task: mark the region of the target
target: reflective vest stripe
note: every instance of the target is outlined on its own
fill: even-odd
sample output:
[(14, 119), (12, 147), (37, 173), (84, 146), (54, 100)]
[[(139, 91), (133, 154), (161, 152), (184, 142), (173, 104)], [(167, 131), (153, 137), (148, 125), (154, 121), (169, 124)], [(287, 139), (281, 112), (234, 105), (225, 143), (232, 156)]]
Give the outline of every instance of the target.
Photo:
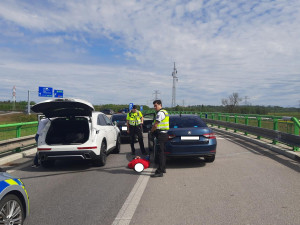
[(130, 112), (129, 114), (128, 112), (127, 119), (128, 120), (130, 125), (133, 126), (139, 125), (141, 124), (141, 120), (142, 114), (141, 112), (137, 110), (136, 113)]
[(159, 130), (169, 130), (169, 115), (167, 111), (163, 109), (160, 110), (156, 113), (161, 112), (163, 112), (165, 114), (165, 118), (161, 121), (160, 120), (160, 124), (159, 122), (157, 128)]

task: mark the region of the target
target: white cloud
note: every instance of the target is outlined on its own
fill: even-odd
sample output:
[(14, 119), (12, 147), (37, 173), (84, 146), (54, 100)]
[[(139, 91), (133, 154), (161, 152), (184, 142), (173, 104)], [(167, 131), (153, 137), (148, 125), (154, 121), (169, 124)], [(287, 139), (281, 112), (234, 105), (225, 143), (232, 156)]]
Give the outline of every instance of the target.
[[(74, 87), (93, 101), (98, 101), (92, 95), (109, 102), (111, 95), (116, 95), (120, 87), (128, 93), (117, 98), (120, 103), (130, 101), (136, 90), (141, 91), (141, 102), (151, 98), (153, 90), (160, 89), (167, 101), (171, 102), (172, 72), (173, 62), (176, 61), (179, 73), (178, 94), (177, 99), (184, 99), (191, 104), (221, 104), (221, 99), (236, 91), (245, 96), (261, 96), (253, 98), (252, 104), (262, 104), (297, 105), (298, 99), (294, 99), (300, 83), (300, 37), (299, 25), (300, 19), (300, 2), (296, 0), (260, 0), (248, 1), (244, 0), (232, 1), (216, 0), (206, 1), (198, 0), (182, 1), (178, 0), (168, 1), (102, 1), (98, 0), (76, 1), (63, 1), (55, 0), (39, 2), (33, 1), (11, 1), (5, 0), (0, 2), (0, 28), (5, 26), (5, 31), (0, 38), (2, 44), (0, 56), (1, 61), (9, 63), (1, 67), (0, 78), (4, 85), (14, 83), (2, 78), (7, 74), (28, 73), (28, 82), (23, 84), (30, 85), (31, 74), (39, 73), (39, 77), (46, 78), (52, 86), (59, 82), (67, 91)], [(94, 50), (96, 46), (109, 45), (110, 52)], [(101, 81), (105, 82), (105, 92), (94, 83)], [(24, 50), (16, 48), (14, 42), (19, 44)], [(89, 93), (84, 92), (89, 85)], [(68, 80), (72, 80), (72, 85), (68, 84)], [(49, 78), (50, 70), (53, 78)], [(85, 80), (80, 76), (86, 76)]]

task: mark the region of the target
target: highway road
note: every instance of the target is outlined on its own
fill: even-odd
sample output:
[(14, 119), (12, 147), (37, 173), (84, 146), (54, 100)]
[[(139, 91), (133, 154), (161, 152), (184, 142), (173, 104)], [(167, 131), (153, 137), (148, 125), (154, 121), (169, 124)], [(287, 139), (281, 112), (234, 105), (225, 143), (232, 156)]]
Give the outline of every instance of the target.
[[(30, 197), (30, 215), (25, 222), (25, 225), (48, 225), (61, 224), (84, 225), (136, 224), (140, 225), (161, 224), (179, 225), (186, 224), (224, 225), (241, 224), (264, 224), (281, 225), (288, 224), (295, 225), (300, 224), (299, 208), (300, 204), (300, 166), (298, 162), (255, 145), (219, 132), (217, 137), (218, 143), (216, 160), (212, 163), (206, 163), (200, 159), (179, 159), (167, 161), (167, 172), (163, 178), (149, 178), (151, 167), (141, 175), (125, 167), (131, 159), (129, 143), (122, 144), (120, 154), (109, 155), (106, 166), (98, 168), (84, 162), (72, 161), (67, 162), (59, 161), (53, 169), (31, 168), (29, 162), (17, 166), (8, 171), (22, 179), (26, 186)], [(146, 135), (144, 137), (145, 146), (147, 147)]]
[(13, 114), (19, 114), (23, 112), (12, 112), (4, 111), (0, 111), (0, 116), (4, 115)]

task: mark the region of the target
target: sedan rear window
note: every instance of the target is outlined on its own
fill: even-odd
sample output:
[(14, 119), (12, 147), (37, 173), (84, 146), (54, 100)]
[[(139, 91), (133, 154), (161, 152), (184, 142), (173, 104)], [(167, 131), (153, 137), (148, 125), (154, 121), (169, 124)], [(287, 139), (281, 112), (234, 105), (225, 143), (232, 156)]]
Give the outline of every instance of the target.
[(195, 116), (170, 116), (170, 128), (183, 128), (200, 127), (207, 127), (207, 125), (199, 118), (201, 117)]
[(121, 115), (114, 115), (113, 114), (112, 119), (113, 123), (115, 121), (119, 122), (117, 121), (126, 121), (127, 115), (128, 114), (123, 114)]

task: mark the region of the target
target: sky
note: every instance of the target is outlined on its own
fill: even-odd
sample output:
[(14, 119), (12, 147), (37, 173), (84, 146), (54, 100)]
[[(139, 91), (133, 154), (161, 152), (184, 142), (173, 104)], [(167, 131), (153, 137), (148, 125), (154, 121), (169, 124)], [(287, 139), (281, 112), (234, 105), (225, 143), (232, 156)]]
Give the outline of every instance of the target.
[(64, 92), (64, 97), (71, 97), (83, 99), (95, 104), (135, 104), (152, 106), (155, 90), (165, 106), (171, 106), (172, 102), (173, 70), (175, 61), (178, 80), (176, 84), (176, 105), (222, 105), (222, 99), (227, 98), (234, 93), (238, 93), (242, 100), (240, 104), (263, 105), (273, 105), (285, 107), (300, 107), (300, 0), (139, 0), (0, 0), (0, 101), (12, 100), (13, 87), (16, 86), (16, 101), (27, 101), (29, 92), (31, 101), (39, 102), (49, 99), (44, 97), (38, 97), (38, 87), (50, 87)]

